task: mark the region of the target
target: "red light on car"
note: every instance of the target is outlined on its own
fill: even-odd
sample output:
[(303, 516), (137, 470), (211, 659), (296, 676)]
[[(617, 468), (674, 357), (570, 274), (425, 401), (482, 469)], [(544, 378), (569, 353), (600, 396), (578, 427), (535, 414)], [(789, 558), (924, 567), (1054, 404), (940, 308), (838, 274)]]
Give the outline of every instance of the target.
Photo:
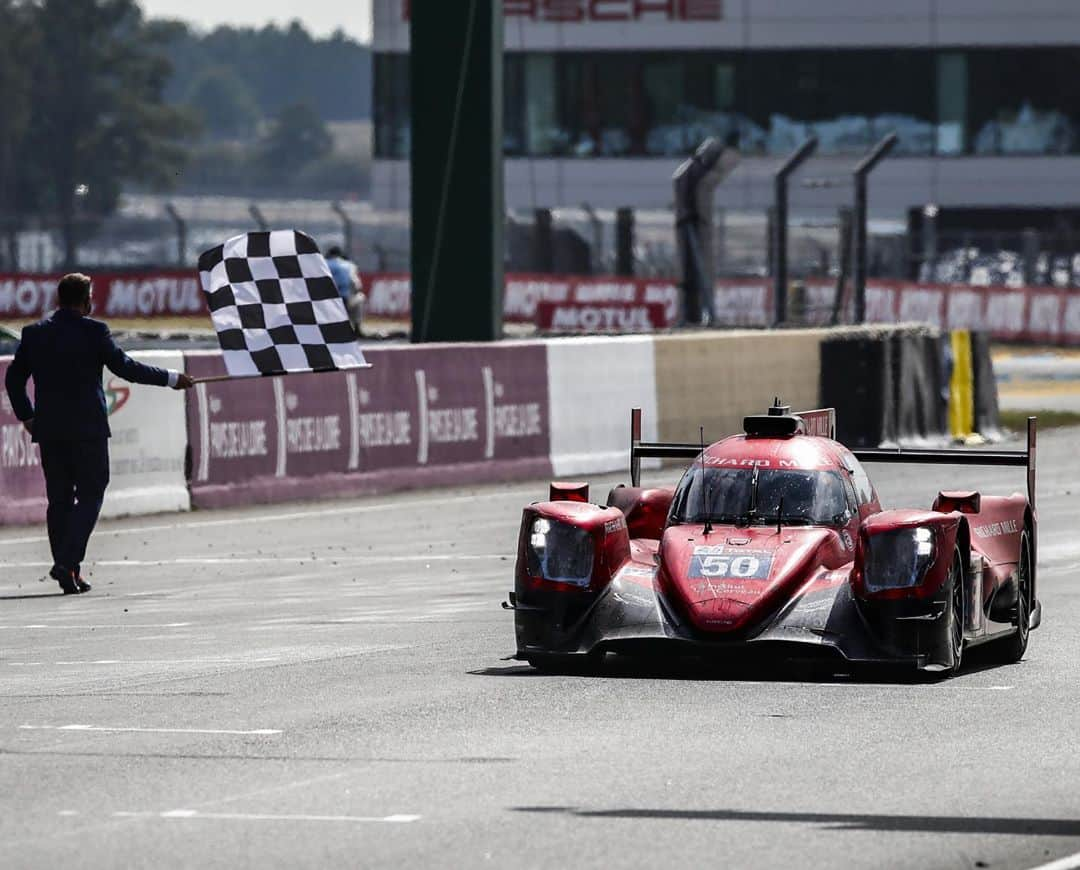
[(560, 482), (556, 481), (550, 483), (549, 492), (549, 501), (574, 501), (587, 503), (589, 499), (589, 484), (585, 482)]

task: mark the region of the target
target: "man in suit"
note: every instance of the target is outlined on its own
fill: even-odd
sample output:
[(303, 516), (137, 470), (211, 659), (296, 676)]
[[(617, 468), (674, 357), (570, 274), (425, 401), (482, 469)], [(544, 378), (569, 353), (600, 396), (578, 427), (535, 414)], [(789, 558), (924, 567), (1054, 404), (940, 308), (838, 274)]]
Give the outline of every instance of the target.
[[(87, 275), (75, 273), (63, 276), (58, 286), (59, 308), (49, 317), (23, 329), (21, 341), (6, 374), (6, 387), (14, 413), (39, 445), (48, 503), (47, 526), (54, 565), (49, 573), (67, 595), (91, 590), (80, 574), (80, 566), (100, 511), (109, 478), (108, 439), (111, 435), (102, 380), (103, 367), (129, 382), (188, 390), (194, 383), (186, 374), (136, 363), (117, 346), (105, 323), (92, 319), (92, 281)], [(35, 400), (31, 403), (26, 388), (29, 378), (34, 380)]]

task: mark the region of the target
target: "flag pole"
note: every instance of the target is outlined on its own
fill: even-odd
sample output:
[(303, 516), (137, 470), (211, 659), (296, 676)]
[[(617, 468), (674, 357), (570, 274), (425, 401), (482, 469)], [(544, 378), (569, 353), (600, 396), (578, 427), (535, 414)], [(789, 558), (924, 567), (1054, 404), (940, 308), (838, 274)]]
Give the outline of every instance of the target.
[(261, 373), (250, 375), (238, 375), (224, 374), (197, 378), (193, 378), (193, 384), (217, 383), (232, 380), (243, 380), (270, 377), (279, 377), (300, 374), (313, 374), (335, 372), (345, 372), (373, 368), (372, 364), (368, 363), (364, 365), (341, 368), (294, 372), (284, 372)]

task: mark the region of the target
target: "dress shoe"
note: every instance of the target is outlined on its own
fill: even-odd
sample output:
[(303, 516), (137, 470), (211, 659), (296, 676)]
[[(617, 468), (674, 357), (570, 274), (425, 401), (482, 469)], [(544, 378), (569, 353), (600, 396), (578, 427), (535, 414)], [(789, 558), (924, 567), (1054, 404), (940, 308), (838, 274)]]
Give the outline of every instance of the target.
[(72, 594), (79, 594), (80, 590), (78, 586), (74, 572), (58, 564), (53, 566), (49, 573), (50, 577), (58, 582), (65, 595)]
[(79, 593), (89, 592), (93, 587), (80, 576), (75, 576), (75, 583)]

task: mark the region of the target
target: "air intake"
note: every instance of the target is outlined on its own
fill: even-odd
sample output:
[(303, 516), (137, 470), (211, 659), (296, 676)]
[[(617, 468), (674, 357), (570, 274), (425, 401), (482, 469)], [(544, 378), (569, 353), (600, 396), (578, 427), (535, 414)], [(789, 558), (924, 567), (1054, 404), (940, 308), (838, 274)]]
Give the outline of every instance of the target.
[(794, 436), (802, 431), (802, 421), (797, 417), (789, 415), (773, 415), (758, 415), (745, 417), (743, 422), (745, 435), (755, 437), (770, 437), (777, 438)]

